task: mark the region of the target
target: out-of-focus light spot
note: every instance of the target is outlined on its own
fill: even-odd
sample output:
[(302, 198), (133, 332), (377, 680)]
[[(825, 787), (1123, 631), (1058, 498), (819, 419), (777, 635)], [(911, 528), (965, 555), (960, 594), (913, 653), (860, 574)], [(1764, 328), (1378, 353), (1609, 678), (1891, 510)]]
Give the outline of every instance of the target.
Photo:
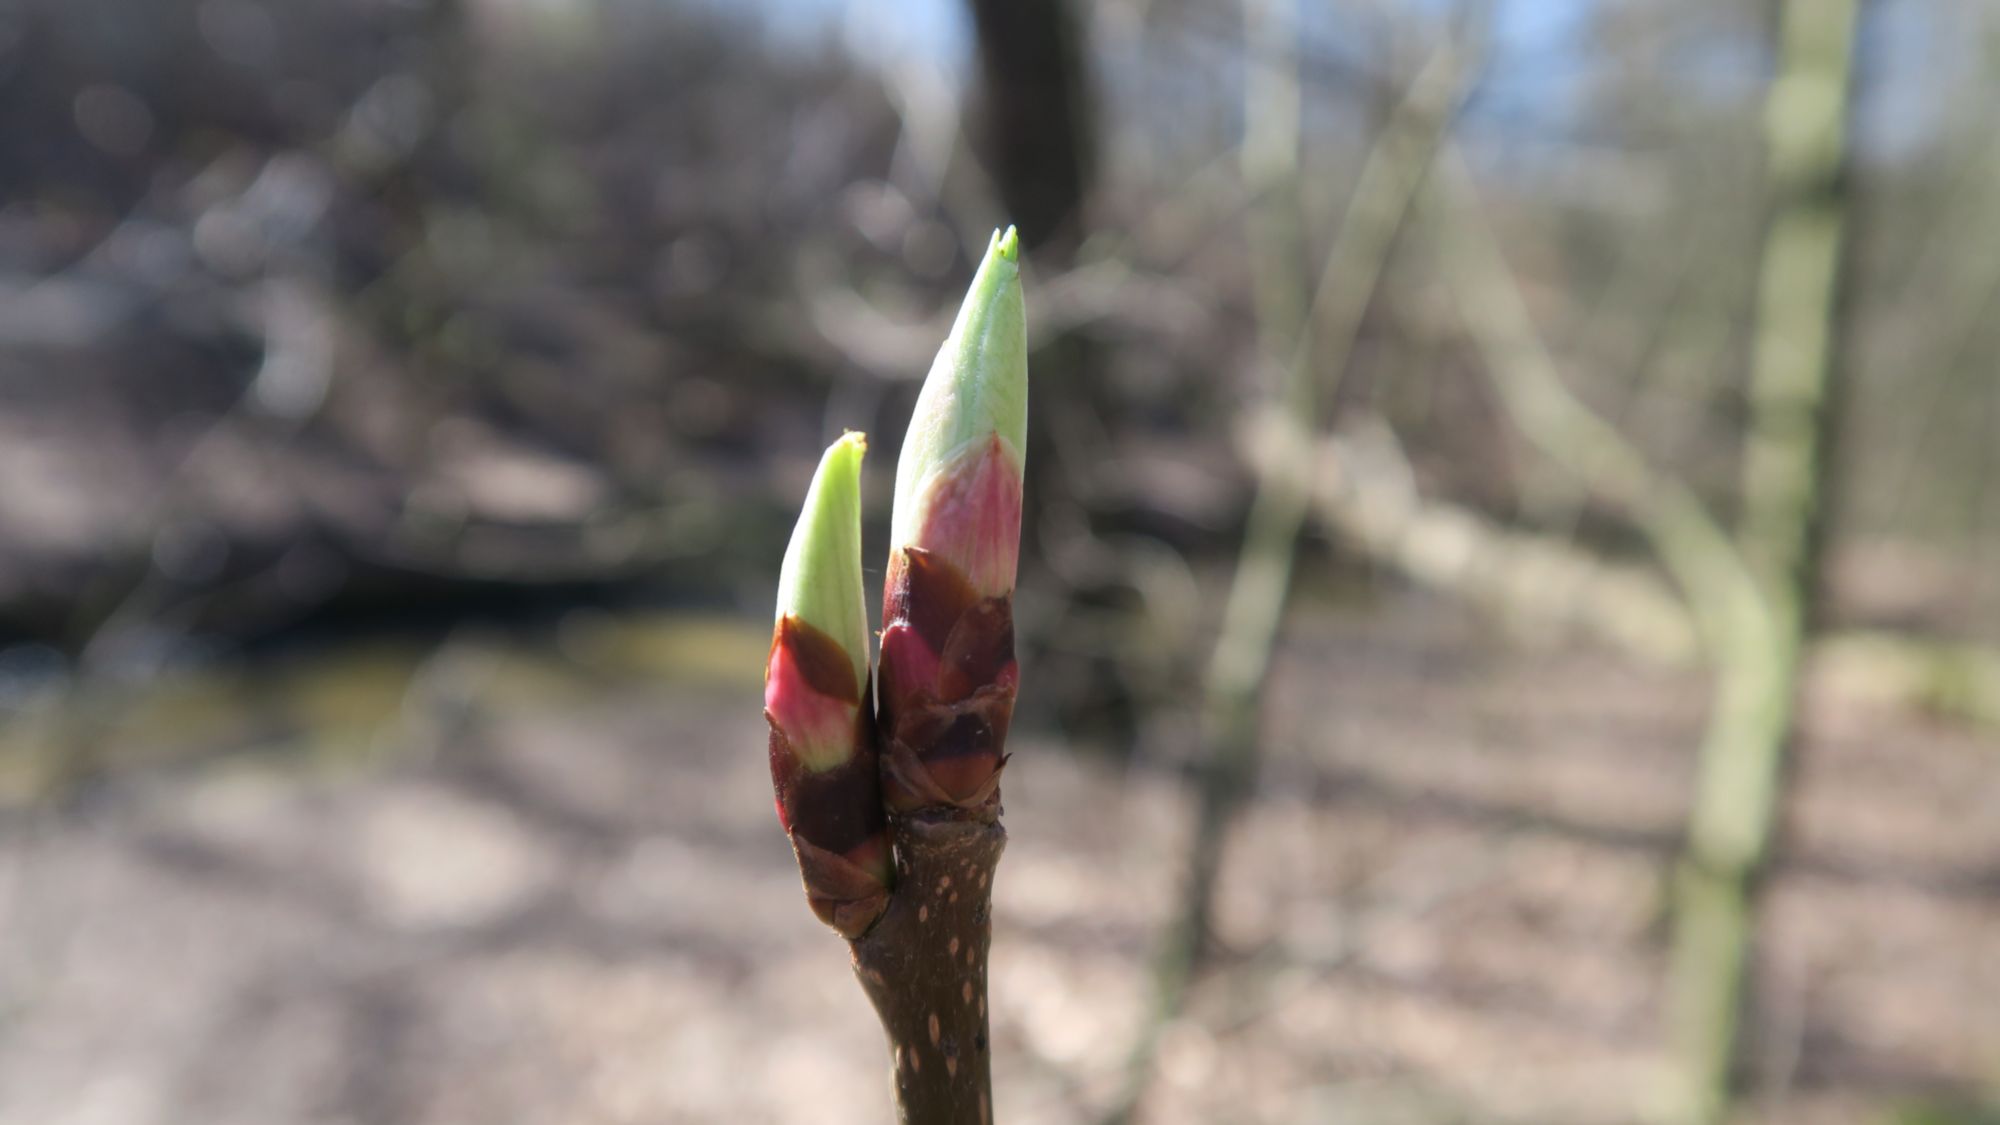
[(428, 85), (413, 75), (399, 73), (387, 76), (375, 83), (358, 101), (350, 114), (341, 139), (341, 148), (347, 157), (364, 167), (380, 168), (409, 155), (425, 137), (433, 124), (434, 99)]
[(973, 47), (972, 28), (964, 5), (942, 0), (849, 0), (837, 5), (830, 0), (765, 0), (765, 8), (785, 18), (768, 21), (776, 39), (783, 41), (789, 24), (797, 21), (797, 14), (819, 4), (842, 17), (842, 32), (849, 48), (858, 56), (886, 66), (904, 65), (913, 60), (929, 60), (942, 63), (956, 85), (969, 73)]
[(1219, 1063), (1219, 1053), (1216, 1042), (1209, 1032), (1188, 1021), (1176, 1021), (1162, 1033), (1159, 1057), (1159, 1068), (1162, 1078), (1172, 1085), (1186, 1089), (1201, 1089), (1212, 1081)]
[(556, 875), (551, 859), (526, 833), (518, 817), (508, 810), (474, 802), (442, 788), (415, 788), (381, 795), (363, 811), (352, 848), (347, 855), (367, 904), (391, 925), (414, 930), (447, 929), (489, 923), (530, 898)]
[(263, 244), (251, 222), (236, 208), (218, 206), (205, 211), (194, 225), (193, 244), (198, 255), (208, 267), (220, 274), (239, 277), (255, 272), (261, 264)]
[(131, 158), (142, 154), (153, 132), (154, 120), (152, 112), (141, 100), (120, 86), (100, 84), (87, 87), (78, 93), (73, 104), (73, 116), (79, 132), (89, 143), (112, 157)]
[(320, 221), (333, 200), (334, 186), (324, 163), (313, 157), (296, 153), (276, 155), (267, 162), (244, 194), (244, 205), (254, 212), (267, 239), (274, 242), (294, 242), (305, 237)]
[(195, 252), (209, 268), (224, 275), (242, 277), (259, 272), (273, 256), (304, 241), (314, 232), (332, 200), (333, 188), (326, 166), (315, 157), (284, 153), (255, 166), (245, 160), (223, 159), (188, 186), (189, 198), (202, 201), (203, 210), (192, 231)]
[(858, 232), (879, 249), (892, 254), (900, 250), (906, 233), (915, 219), (914, 211), (906, 197), (892, 185), (879, 181), (855, 183), (845, 194), (843, 211)]
[(494, 441), (483, 433), (474, 440), (444, 442), (433, 446), (439, 451), (443, 476), (452, 493), (482, 518), (523, 523), (570, 523), (586, 517), (605, 499), (606, 486), (601, 476), (589, 466)]
[(272, 284), (261, 293), (266, 345), (264, 359), (251, 389), (256, 403), (267, 412), (284, 418), (301, 419), (316, 411), (326, 395), (332, 372), (333, 329), (319, 303), (310, 292), (295, 284)]

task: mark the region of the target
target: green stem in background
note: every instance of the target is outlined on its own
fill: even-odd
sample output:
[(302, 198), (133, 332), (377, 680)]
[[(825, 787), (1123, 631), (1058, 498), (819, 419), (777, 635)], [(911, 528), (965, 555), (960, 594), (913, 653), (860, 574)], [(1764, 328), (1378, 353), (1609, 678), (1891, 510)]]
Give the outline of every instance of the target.
[(1191, 841), (1180, 915), (1173, 920), (1156, 958), (1153, 1008), (1128, 1063), (1127, 1087), (1105, 1120), (1130, 1121), (1144, 1097), (1163, 1028), (1180, 1014), (1192, 976), (1210, 941), (1213, 902), (1229, 823), (1254, 784), (1260, 756), (1258, 724), (1263, 688), (1291, 584), (1297, 542), (1310, 502), (1310, 471), (1322, 402), (1332, 399), (1392, 249), (1458, 99), (1460, 66), (1457, 50), (1442, 47), (1418, 74), (1371, 149), (1302, 317), (1296, 307), (1301, 289), (1290, 260), (1298, 244), (1296, 63), (1290, 25), (1252, 6), (1259, 27), (1276, 22), (1264, 57), (1289, 60), (1253, 84), (1248, 105), (1251, 127), (1245, 142), (1244, 169), (1264, 204), (1253, 213), (1261, 355), (1283, 356), (1283, 381), (1262, 438), (1269, 448), (1256, 462), (1257, 486), (1205, 682), (1201, 728), (1208, 755)]
[(1752, 932), (1754, 885), (1769, 855), (1819, 565), (1818, 526), (1838, 370), (1836, 345), (1845, 226), (1842, 177), (1849, 70), (1858, 0), (1789, 0), (1780, 69), (1769, 96), (1766, 123), (1773, 208), (1761, 265), (1741, 533), (1732, 539), (1684, 484), (1652, 470), (1633, 446), (1565, 388), (1481, 213), (1469, 170), (1455, 150), (1441, 160), (1434, 201), (1444, 270), (1511, 419), (1545, 455), (1628, 507), (1687, 599), (1718, 680), (1700, 756), (1688, 842), (1677, 874), (1669, 1023), (1676, 1060), (1667, 1113), (1675, 1123), (1709, 1125), (1727, 1114)]
[(1567, 388), (1502, 254), (1493, 227), (1483, 213), (1471, 172), (1457, 146), (1449, 146), (1438, 159), (1426, 205), (1426, 220), (1435, 225), (1440, 268), (1510, 422), (1550, 460), (1592, 488), (1624, 505), (1687, 599), (1709, 653), (1727, 646), (1763, 612), (1759, 596), (1730, 536), (1685, 483), (1648, 465), (1640, 450)]
[(1783, 7), (1777, 70), (1765, 102), (1766, 178), (1772, 209), (1762, 250), (1750, 378), (1751, 413), (1745, 453), (1740, 544), (1766, 607), (1759, 621), (1720, 651), (1718, 698), (1702, 752), (1686, 850), (1679, 870), (1670, 996), (1678, 1075), (1671, 1109), (1676, 1121), (1701, 1125), (1722, 1120), (1728, 1112), (1753, 940), (1754, 889), (1769, 856), (1795, 717), (1800, 664), (1822, 575), (1821, 525), (1841, 371), (1840, 338), (1844, 256), (1848, 243), (1846, 145), (1859, 0), (1788, 0)]

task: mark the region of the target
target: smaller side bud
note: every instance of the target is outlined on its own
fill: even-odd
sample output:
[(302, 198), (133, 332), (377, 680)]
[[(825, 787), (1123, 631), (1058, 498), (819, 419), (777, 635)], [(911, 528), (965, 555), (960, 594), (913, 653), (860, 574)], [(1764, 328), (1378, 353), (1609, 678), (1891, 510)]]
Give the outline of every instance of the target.
[(810, 906), (821, 919), (849, 938), (859, 937), (886, 908), (891, 877), (890, 852), (869, 706), (869, 648), (861, 569), (859, 473), (866, 446), (865, 435), (849, 432), (826, 451), (810, 488), (783, 562), (773, 639), (766, 671), (765, 714), (770, 728), (769, 757), (779, 819), (794, 844)]

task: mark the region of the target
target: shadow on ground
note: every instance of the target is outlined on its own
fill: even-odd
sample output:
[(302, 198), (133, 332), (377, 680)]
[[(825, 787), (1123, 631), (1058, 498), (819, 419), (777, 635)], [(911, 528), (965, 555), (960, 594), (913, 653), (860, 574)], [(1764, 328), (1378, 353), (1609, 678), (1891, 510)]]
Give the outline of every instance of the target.
[[(521, 654), (498, 653), (442, 694), (404, 687), (362, 755), (299, 754), (239, 736), (225, 753), (131, 756), (59, 805), (44, 803), (0, 820), (0, 1123), (71, 1123), (878, 1122), (889, 1119), (880, 1039), (835, 941), (809, 918), (770, 809), (754, 674), (588, 675), (564, 690), (519, 691)], [(1152, 1119), (1161, 1122), (1626, 1122), (1640, 1116), (1658, 1065), (1663, 876), (1683, 811), (1702, 685), (1587, 653), (1521, 657), (1452, 611), (1416, 600), (1299, 624), (1282, 654), (1269, 722), (1274, 756), (1222, 880), (1221, 956), (1164, 1042)], [(1974, 1097), (2000, 1051), (2000, 910), (1993, 857), (2000, 854), (2000, 754), (1970, 735), (1816, 699), (1763, 952), (1753, 1121), (1874, 1122), (1896, 1104)], [(1001, 1120), (1085, 1123), (1113, 1099), (1147, 991), (1147, 950), (1173, 896), (1188, 803), (1172, 770), (1085, 762), (1027, 731), (1008, 774), (1009, 851), (998, 889), (993, 1001)], [(141, 743), (189, 741), (126, 719), (112, 725), (120, 762)], [(728, 634), (755, 652), (762, 624), (741, 622)]]

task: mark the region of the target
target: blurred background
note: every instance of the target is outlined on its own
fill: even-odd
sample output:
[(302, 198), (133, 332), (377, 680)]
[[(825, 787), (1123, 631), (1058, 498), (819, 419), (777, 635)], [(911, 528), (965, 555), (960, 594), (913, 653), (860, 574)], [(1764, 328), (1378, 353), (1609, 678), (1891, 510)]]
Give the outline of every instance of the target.
[(770, 806), (759, 695), (778, 560), (819, 449), (845, 427), (869, 431), (868, 542), (884, 545), (894, 452), (920, 380), (995, 225), (1023, 230), (1035, 389), (1019, 621), (1023, 660), (991, 985), (998, 1116), (1003, 1122), (1813, 1122), (1972, 1125), (2000, 1120), (2000, 207), (2000, 9), (1961, 0), (0, 0), (0, 1121), (11, 1123), (886, 1122), (882, 1041), (837, 940), (811, 919)]

